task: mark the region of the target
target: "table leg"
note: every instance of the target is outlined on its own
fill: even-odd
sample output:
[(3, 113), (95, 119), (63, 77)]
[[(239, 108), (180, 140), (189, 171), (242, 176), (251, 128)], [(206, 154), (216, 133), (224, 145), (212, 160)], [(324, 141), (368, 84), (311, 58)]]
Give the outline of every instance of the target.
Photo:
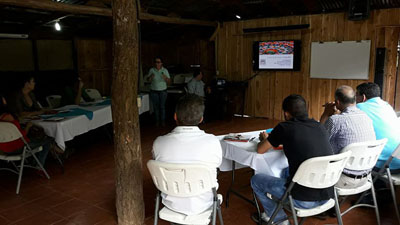
[(238, 197), (248, 202), (257, 208), (258, 207), (257, 203), (253, 200), (246, 197), (241, 194), (236, 190), (233, 189), (233, 187), (235, 180), (235, 161), (232, 160), (232, 180), (229, 188), (228, 189), (226, 196), (226, 208), (230, 207), (229, 206), (229, 203), (230, 193), (234, 194)]

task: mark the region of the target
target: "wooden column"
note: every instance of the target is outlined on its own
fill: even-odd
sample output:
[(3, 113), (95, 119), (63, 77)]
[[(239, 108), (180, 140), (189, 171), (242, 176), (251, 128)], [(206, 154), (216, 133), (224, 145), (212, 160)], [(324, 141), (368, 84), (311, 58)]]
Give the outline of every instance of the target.
[(139, 119), (137, 103), (138, 61), (138, 46), (137, 5), (135, 0), (113, 0), (113, 60), (112, 106), (114, 128), (116, 179), (116, 206), (119, 225), (140, 225), (144, 223), (144, 209), (142, 171), (142, 160), (139, 125), (138, 121)]

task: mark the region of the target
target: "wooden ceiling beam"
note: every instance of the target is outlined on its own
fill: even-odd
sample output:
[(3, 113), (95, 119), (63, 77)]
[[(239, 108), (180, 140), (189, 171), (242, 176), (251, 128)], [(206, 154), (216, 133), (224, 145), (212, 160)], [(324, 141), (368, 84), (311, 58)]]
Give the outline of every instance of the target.
[[(80, 5), (74, 5), (49, 1), (27, 0), (0, 0), (0, 5), (6, 5), (11, 6), (28, 8), (39, 9), (47, 11), (55, 11), (76, 14), (93, 15), (111, 17), (112, 15), (112, 10), (107, 8), (103, 8), (90, 6)], [(217, 22), (199, 20), (191, 19), (185, 19), (176, 17), (172, 17), (156, 15), (141, 12), (139, 15), (140, 20), (146, 20), (164, 23), (178, 24), (191, 25), (212, 26), (217, 27)]]
[(13, 6), (20, 7), (38, 9), (49, 11), (53, 11), (64, 12), (74, 14), (80, 14), (91, 15), (104, 16), (111, 17), (112, 13), (111, 9), (97, 7), (81, 5), (75, 5), (50, 1), (27, 0), (0, 0), (0, 4), (3, 5)]

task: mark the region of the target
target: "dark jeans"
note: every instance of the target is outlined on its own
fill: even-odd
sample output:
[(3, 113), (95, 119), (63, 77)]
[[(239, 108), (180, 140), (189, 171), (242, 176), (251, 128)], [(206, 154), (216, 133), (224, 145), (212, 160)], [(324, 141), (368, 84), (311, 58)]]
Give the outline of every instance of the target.
[[(39, 152), (34, 155), (38, 158), (38, 159), (40, 163), (44, 166), (45, 162), (51, 146), (51, 144), (53, 140), (52, 138), (47, 137), (42, 140), (31, 140), (28, 144), (32, 150), (40, 146), (44, 146), (43, 147), (42, 151)], [(5, 154), (10, 156), (13, 155), (17, 155), (22, 154), (23, 148), (22, 148), (10, 153), (5, 153)], [(34, 160), (34, 165), (36, 165), (36, 163)]]
[(154, 114), (155, 114), (156, 123), (163, 122), (165, 122), (165, 105), (167, 97), (167, 92), (166, 90), (162, 91), (156, 91), (152, 90), (150, 93), (150, 97), (153, 105)]

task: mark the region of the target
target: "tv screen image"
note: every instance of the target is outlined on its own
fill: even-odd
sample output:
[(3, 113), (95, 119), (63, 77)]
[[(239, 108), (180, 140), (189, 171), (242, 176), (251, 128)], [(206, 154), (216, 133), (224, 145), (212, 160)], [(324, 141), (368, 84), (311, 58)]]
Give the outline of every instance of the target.
[(254, 43), (254, 51), (255, 55), (254, 62), (254, 70), (299, 70), (299, 55), (300, 41), (288, 40), (289, 41), (283, 40), (281, 41), (260, 41)]

